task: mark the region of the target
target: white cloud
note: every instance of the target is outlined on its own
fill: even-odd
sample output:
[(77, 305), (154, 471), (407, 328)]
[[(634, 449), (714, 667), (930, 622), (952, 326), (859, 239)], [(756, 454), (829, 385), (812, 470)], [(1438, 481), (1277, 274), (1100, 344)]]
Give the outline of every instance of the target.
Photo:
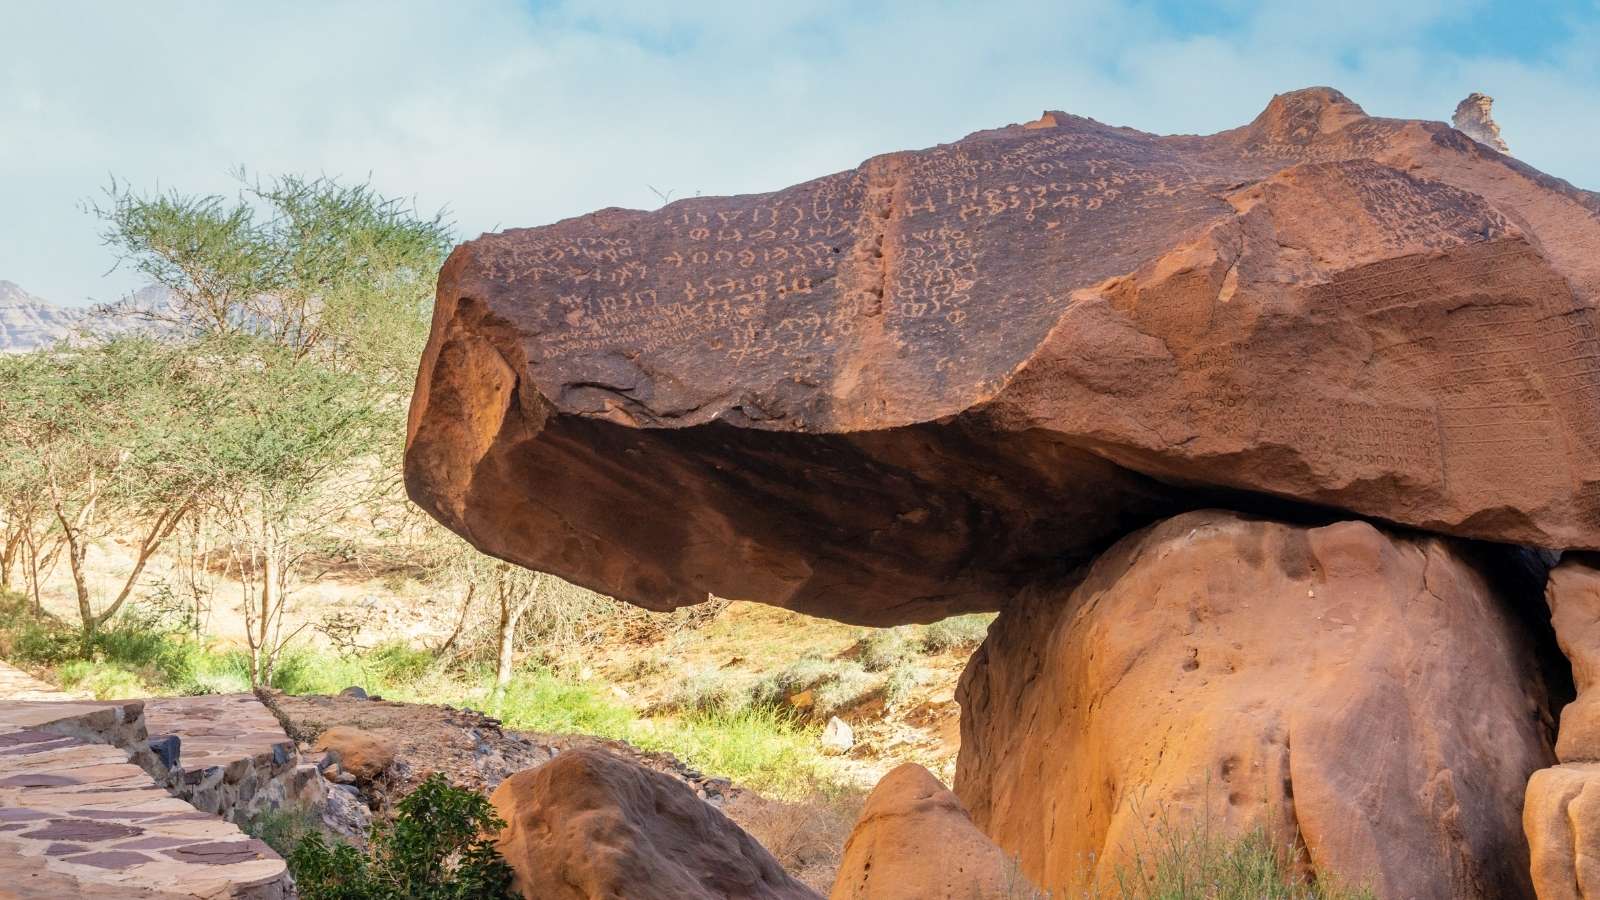
[(853, 165), (873, 153), (935, 143), (1058, 108), (1159, 132), (1209, 132), (1247, 122), (1275, 92), (1324, 82), (1339, 87), (1375, 114), (1443, 118), (1472, 89), (1491, 93), (1508, 140), (1524, 160), (1581, 185), (1600, 188), (1599, 29), (1587, 26), (1537, 60), (1468, 57), (1426, 44), (1429, 27), (1469, 14), (1470, 4), (1361, 0), (1339, 12), (1282, 12), (1286, 4), (1225, 3), (1234, 26), (1186, 36), (1163, 22), (1150, 4), (1027, 1), (987, 4), (822, 1), (806, 4), (606, 2), (579, 0), (536, 9), (514, 0), (397, 3), (363, 0), (345, 2), (96, 4), (0, 2), (0, 275), (61, 302), (109, 298), (132, 285), (130, 276), (100, 277), (112, 260), (97, 243), (95, 223), (76, 208), (114, 173), (139, 185), (229, 191), (228, 168), (371, 176), (385, 192), (415, 197), (424, 209), (449, 206), (464, 232), (543, 223), (606, 205), (654, 206), (650, 185), (684, 194), (765, 191)]

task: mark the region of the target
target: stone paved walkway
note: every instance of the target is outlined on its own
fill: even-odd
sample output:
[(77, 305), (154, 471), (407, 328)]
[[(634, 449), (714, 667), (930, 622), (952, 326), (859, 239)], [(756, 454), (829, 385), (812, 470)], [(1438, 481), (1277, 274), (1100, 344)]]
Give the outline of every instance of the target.
[(125, 897), (278, 900), (292, 895), (285, 865), (269, 848), (215, 815), (204, 813), (155, 784), (151, 776), (128, 757), (148, 753), (143, 702), (73, 700), (0, 663), (0, 898)]
[(36, 679), (24, 672), (0, 661), (0, 701), (23, 700), (55, 700), (84, 699), (84, 695), (63, 691)]
[(158, 757), (166, 757), (170, 738), (175, 738), (176, 766), (168, 758), (167, 788), (199, 809), (239, 822), (264, 809), (276, 809), (291, 803), (320, 804), (324, 782), (313, 764), (300, 765), (296, 744), (287, 736), (277, 718), (252, 694), (234, 694), (146, 699), (144, 713), (152, 747)]

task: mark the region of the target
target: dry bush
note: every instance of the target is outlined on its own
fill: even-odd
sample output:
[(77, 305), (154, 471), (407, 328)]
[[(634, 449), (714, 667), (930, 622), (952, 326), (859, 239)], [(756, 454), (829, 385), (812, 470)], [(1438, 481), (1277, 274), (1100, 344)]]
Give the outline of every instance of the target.
[(725, 810), (728, 816), (773, 854), (789, 873), (824, 896), (828, 895), (843, 856), (844, 846), (855, 824), (865, 799), (862, 794), (820, 789), (804, 799), (792, 802), (763, 798), (753, 793), (742, 793), (730, 802)]

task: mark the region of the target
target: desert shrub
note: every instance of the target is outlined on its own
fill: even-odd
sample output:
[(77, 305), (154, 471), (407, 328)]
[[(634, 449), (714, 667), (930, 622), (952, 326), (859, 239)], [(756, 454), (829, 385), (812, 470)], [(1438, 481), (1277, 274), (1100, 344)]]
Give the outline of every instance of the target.
[(297, 806), (277, 809), (264, 809), (242, 823), (241, 827), (246, 833), (263, 841), (281, 856), (288, 858), (299, 844), (312, 833), (320, 833), (319, 818), (314, 810), (307, 807)]
[(79, 654), (81, 647), (75, 630), (48, 614), (36, 614), (24, 596), (0, 590), (0, 656), (15, 663), (34, 666), (49, 666), (63, 662)]
[(938, 653), (975, 649), (985, 638), (989, 625), (995, 618), (994, 614), (976, 613), (947, 618), (923, 627), (921, 643), (924, 650), (929, 653)]
[(1286, 850), (1277, 846), (1260, 827), (1237, 837), (1215, 834), (1204, 824), (1186, 827), (1171, 823), (1162, 816), (1147, 830), (1131, 861), (1117, 868), (1115, 891), (1109, 894), (1119, 900), (1375, 900), (1370, 891), (1345, 887), (1332, 878), (1317, 880), (1300, 877), (1285, 864)]
[(399, 802), (394, 819), (374, 825), (369, 833), (369, 850), (366, 854), (347, 844), (329, 845), (318, 831), (306, 834), (288, 855), (288, 862), (302, 900), (455, 900), (508, 897), (513, 873), (494, 850), (493, 837), (503, 826), (484, 795), (449, 785), (442, 774), (435, 773)]
[(399, 684), (412, 683), (421, 679), (434, 667), (436, 660), (433, 654), (426, 650), (411, 645), (401, 640), (390, 640), (379, 645), (366, 655), (365, 661), (369, 669), (380, 682), (386, 684)]
[(824, 719), (855, 706), (862, 702), (878, 688), (880, 681), (857, 664), (843, 667), (831, 677), (813, 687), (813, 716)]
[(865, 798), (859, 789), (842, 790), (829, 785), (817, 784), (793, 800), (775, 800), (750, 792), (741, 793), (724, 809), (728, 816), (770, 852), (787, 871), (822, 895), (826, 895), (834, 882), (845, 844), (860, 813)]
[(791, 797), (805, 793), (818, 778), (818, 756), (815, 732), (802, 727), (790, 716), (772, 707), (750, 706), (737, 713), (708, 712), (686, 716), (664, 727), (650, 728), (634, 727), (629, 740), (644, 749), (668, 752), (698, 769), (730, 779), (742, 785), (774, 796)]
[(242, 651), (205, 651), (194, 654), (189, 674), (189, 683), (178, 691), (185, 694), (214, 694), (243, 693), (251, 691), (249, 656)]
[(857, 643), (857, 657), (863, 667), (870, 672), (881, 672), (889, 670), (910, 658), (915, 653), (910, 629), (904, 626), (871, 630)]
[(510, 728), (562, 734), (586, 734), (615, 738), (626, 738), (636, 718), (632, 708), (612, 697), (595, 685), (563, 679), (546, 672), (534, 671), (519, 674), (502, 690), (489, 692), (483, 697), (468, 699), (464, 703), (501, 720)]
[(813, 690), (814, 695), (830, 683), (843, 680), (855, 685), (859, 683), (858, 674), (865, 674), (862, 665), (854, 660), (837, 660), (807, 655), (784, 668), (756, 682), (751, 689), (751, 700), (758, 705), (779, 707), (791, 697), (806, 690)]
[(887, 672), (882, 689), (885, 706), (891, 709), (896, 709), (909, 699), (915, 689), (920, 682), (920, 674), (917, 668), (908, 662), (902, 662)]
[(283, 650), (271, 675), (270, 686), (287, 693), (297, 695), (312, 694), (335, 694), (349, 686), (369, 682), (368, 673), (359, 660), (301, 645), (294, 645)]
[(698, 671), (683, 679), (669, 695), (666, 705), (671, 709), (688, 712), (738, 713), (751, 703), (751, 687), (750, 680), (715, 671)]
[(56, 669), (56, 678), (61, 687), (70, 691), (83, 691), (100, 700), (140, 698), (159, 692), (144, 681), (138, 673), (126, 667), (113, 663), (79, 659), (64, 663)]
[(186, 620), (172, 618), (162, 611), (139, 604), (131, 604), (112, 620), (82, 639), (81, 655), (86, 658), (102, 661), (139, 673), (144, 680), (162, 691), (180, 690), (191, 682), (196, 659), (202, 652), (201, 645), (187, 634)]

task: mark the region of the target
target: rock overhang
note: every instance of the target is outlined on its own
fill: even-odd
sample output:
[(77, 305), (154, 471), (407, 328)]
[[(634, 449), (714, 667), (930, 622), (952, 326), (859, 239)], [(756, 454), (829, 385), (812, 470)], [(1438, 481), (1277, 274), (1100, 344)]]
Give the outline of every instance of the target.
[(487, 552), (656, 609), (683, 606), (711, 593), (876, 625), (998, 607), (1032, 577), (1079, 563), (1135, 526), (1230, 494), (1325, 506), (1446, 533), (1554, 547), (1600, 546), (1600, 369), (1593, 308), (1600, 285), (1600, 203), (1592, 196), (1486, 150), (1440, 124), (1370, 118), (1336, 90), (1314, 89), (1278, 96), (1251, 125), (1207, 137), (1159, 137), (1058, 113), (927, 150), (885, 155), (854, 169), (766, 195), (681, 200), (655, 212), (607, 210), (541, 228), (487, 235), (458, 249), (445, 266), (408, 430), (407, 483), (414, 500)]

